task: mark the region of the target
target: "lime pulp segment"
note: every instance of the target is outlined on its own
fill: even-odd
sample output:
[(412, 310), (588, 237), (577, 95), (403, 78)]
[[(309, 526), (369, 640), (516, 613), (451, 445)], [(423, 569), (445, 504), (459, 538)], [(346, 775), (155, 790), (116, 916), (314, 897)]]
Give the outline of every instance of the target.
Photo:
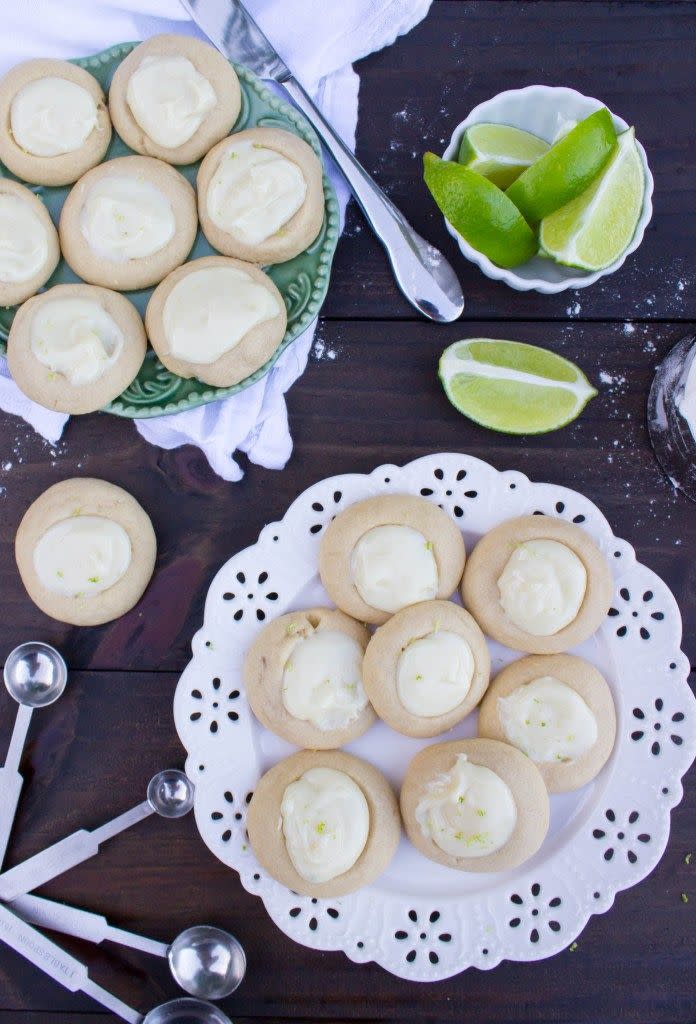
[(531, 133), (509, 125), (492, 123), (480, 123), (469, 126), (463, 134), (457, 162), (482, 175), (499, 187), (504, 190), (525, 170), (549, 150), (549, 144)]
[(580, 369), (569, 361), (543, 348), (513, 341), (480, 338), (456, 342), (444, 351), (439, 363), (439, 375), (448, 398), (463, 415), (488, 428), (510, 434), (528, 434), (543, 433), (562, 427), (575, 419), (596, 392)]
[(559, 263), (591, 271), (603, 269), (615, 262), (631, 243), (642, 208), (645, 186), (643, 165), (635, 141), (634, 128), (620, 134), (617, 148), (600, 176), (578, 197), (543, 220), (540, 229), (541, 249)]

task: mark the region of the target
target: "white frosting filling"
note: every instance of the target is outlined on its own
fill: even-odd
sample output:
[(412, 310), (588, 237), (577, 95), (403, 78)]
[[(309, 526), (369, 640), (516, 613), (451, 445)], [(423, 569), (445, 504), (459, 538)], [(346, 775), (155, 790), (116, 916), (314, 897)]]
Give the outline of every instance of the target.
[(75, 151), (81, 148), (97, 124), (97, 106), (93, 97), (84, 87), (67, 79), (55, 76), (48, 76), (33, 81), (23, 86), (13, 97), (10, 108), (10, 127), (16, 144), (30, 154), (40, 157), (52, 157)]
[(682, 390), (678, 400), (678, 410), (687, 423), (695, 441), (696, 439), (696, 355), (692, 359), (688, 374)]
[(0, 194), (0, 281), (6, 283), (19, 283), (31, 279), (45, 264), (48, 254), (48, 241), (46, 228), (28, 202), (18, 196), (7, 194)]
[(253, 143), (233, 141), (225, 151), (210, 182), (207, 193), (207, 203), (209, 215), (216, 226), (247, 244), (259, 244), (280, 230), (300, 208), (305, 200), (307, 185), (301, 167), (278, 152)]
[(535, 762), (544, 763), (557, 761), (567, 763), (574, 761), (589, 750), (597, 741), (598, 731), (596, 718), (582, 697), (571, 687), (554, 677), (545, 676), (522, 685), (505, 697), (498, 698), (497, 707), (501, 724), (508, 742), (517, 747)]
[(85, 198), (80, 217), (81, 231), (88, 244), (101, 258), (116, 262), (145, 258), (159, 251), (175, 236), (176, 220), (169, 199), (155, 186), (139, 177), (114, 174), (102, 177), (91, 186)]
[(187, 142), (195, 133), (205, 117), (216, 105), (217, 97), (211, 84), (185, 56), (146, 56), (128, 80), (126, 99), (135, 120), (147, 135), (158, 145), (168, 148), (176, 148)]
[(435, 598), (438, 588), (438, 571), (431, 544), (420, 532), (408, 526), (396, 525), (381, 525), (368, 530), (358, 541), (353, 550), (351, 560), (351, 574), (353, 582), (361, 598), (372, 607), (392, 614), (404, 607), (418, 602)]
[(292, 648), (284, 670), (282, 682), (282, 701), (288, 713), (298, 719), (309, 722), (322, 731), (343, 729), (356, 719), (368, 702), (363, 687), (361, 673), (363, 650), (355, 639), (337, 630), (323, 629), (299, 639)]
[(281, 805), (281, 822), (288, 854), (297, 872), (309, 883), (326, 882), (348, 871), (362, 854), (368, 838), (370, 823), (368, 803), (360, 787), (346, 773), (330, 768), (312, 768), (286, 788)]
[(424, 836), (431, 839), (448, 855), (459, 858), (480, 857), (496, 852), (508, 842), (514, 830), (517, 819), (517, 808), (510, 788), (496, 773), (487, 767), (469, 762), (465, 754), (459, 754), (451, 770), (431, 782), (417, 806), (415, 816)]
[(471, 648), (463, 636), (442, 629), (411, 642), (400, 655), (397, 663), (396, 682), (398, 696), (405, 709), (414, 715), (427, 718), (442, 715), (456, 708), (465, 698), (470, 688), (475, 666)]
[(501, 606), (513, 624), (531, 635), (548, 636), (555, 634), (576, 619), (585, 595), (587, 579), (586, 567), (576, 553), (564, 544), (554, 540), (541, 539), (524, 542), (517, 547), (508, 561), (498, 581)]
[(31, 349), (37, 360), (54, 372), (63, 375), (73, 387), (90, 383), (100, 378), (117, 360), (123, 348), (124, 338), (119, 326), (97, 301), (90, 299), (67, 297), (48, 301), (41, 305), (35, 314), (31, 323), (30, 340)]
[(177, 357), (192, 363), (210, 364), (235, 348), (252, 328), (277, 316), (280, 311), (277, 299), (265, 286), (252, 279), (247, 273), (234, 267), (217, 266), (197, 270), (187, 274), (173, 286), (164, 304), (163, 315), (164, 330), (171, 353)]
[(124, 576), (131, 562), (132, 552), (130, 539), (127, 532), (119, 523), (99, 515), (74, 515), (49, 527), (36, 544), (33, 554), (33, 565), (42, 585), (53, 592), (70, 597), (90, 597), (108, 589)]

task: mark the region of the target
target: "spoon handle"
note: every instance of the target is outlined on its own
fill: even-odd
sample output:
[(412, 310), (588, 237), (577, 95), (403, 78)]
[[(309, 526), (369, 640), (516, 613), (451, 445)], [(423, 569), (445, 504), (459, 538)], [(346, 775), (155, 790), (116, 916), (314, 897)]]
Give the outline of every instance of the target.
[(166, 958), (169, 947), (164, 943), (112, 926), (103, 915), (29, 894), (25, 894), (12, 901), (11, 909), (22, 917), (27, 923), (77, 937), (84, 940), (99, 944), (104, 941), (111, 941), (153, 955)]
[(27, 893), (93, 856), (98, 852), (100, 844), (148, 816), (154, 813), (148, 802), (144, 802), (93, 831), (79, 830), (24, 861), (10, 870), (0, 874), (0, 899), (7, 902)]
[(86, 966), (58, 946), (5, 907), (0, 904), (0, 938), (18, 953), (39, 968), (65, 988), (72, 992), (83, 991), (129, 1024), (141, 1024), (143, 1017), (137, 1011), (91, 980)]
[(405, 298), (426, 317), (437, 322), (452, 322), (460, 316), (464, 308), (464, 297), (456, 274), (442, 253), (420, 236), (367, 172), (324, 117), (299, 83), (292, 76), (279, 78), (280, 83), (310, 122), (345, 177), (369, 224), (386, 251), (396, 282)]
[(0, 770), (0, 867), (2, 866), (16, 811), (23, 782), (19, 767), (26, 737), (32, 715), (32, 709), (24, 705), (19, 705), (4, 766)]

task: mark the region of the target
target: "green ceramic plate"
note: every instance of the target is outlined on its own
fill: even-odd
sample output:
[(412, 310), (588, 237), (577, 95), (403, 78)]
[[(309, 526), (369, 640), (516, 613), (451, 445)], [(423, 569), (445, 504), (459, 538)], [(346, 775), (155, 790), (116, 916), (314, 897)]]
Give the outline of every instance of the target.
[[(190, 409), (242, 391), (263, 377), (293, 340), (316, 318), (328, 288), (330, 269), (339, 234), (339, 210), (333, 187), (324, 175), (325, 213), (324, 224), (318, 237), (307, 250), (287, 262), (270, 267), (268, 272), (283, 296), (287, 308), (288, 324), (283, 340), (270, 360), (246, 379), (228, 388), (213, 388), (195, 379), (185, 380), (168, 371), (150, 349), (137, 377), (129, 387), (103, 410), (124, 417), (151, 417)], [(319, 142), (309, 123), (292, 107), (276, 98), (250, 70), (233, 63), (241, 85), (241, 111), (233, 131), (260, 125), (288, 130), (305, 139), (321, 157)], [(124, 43), (112, 47), (99, 54), (72, 61), (94, 75), (106, 92), (117, 66), (138, 43)], [(44, 202), (56, 224), (69, 187), (29, 186)], [(62, 259), (46, 286), (80, 280)], [(5, 353), (7, 337), (15, 308), (0, 309), (0, 352)], [(215, 253), (199, 230), (189, 258), (197, 258)], [(128, 293), (128, 297), (143, 315), (153, 288)], [(114, 134), (105, 159), (126, 155), (133, 152)], [(199, 163), (178, 168), (194, 185)], [(0, 174), (12, 177), (6, 169), (0, 163)]]

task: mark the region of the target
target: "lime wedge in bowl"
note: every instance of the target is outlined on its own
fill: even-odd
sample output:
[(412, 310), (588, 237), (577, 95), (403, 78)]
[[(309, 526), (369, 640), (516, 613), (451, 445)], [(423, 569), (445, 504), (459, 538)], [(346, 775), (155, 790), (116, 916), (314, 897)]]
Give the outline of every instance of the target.
[(579, 123), (560, 139), (541, 157), (518, 177), (506, 191), (506, 195), (515, 203), (522, 214), (530, 224), (535, 224), (584, 192), (609, 160), (616, 147), (616, 134), (611, 116), (606, 108), (601, 108)]
[(449, 223), (470, 245), (501, 267), (513, 267), (526, 262), (537, 252), (538, 243), (535, 235), (514, 204), (501, 189), (481, 175), (457, 163), (443, 160), (432, 153), (425, 153), (424, 158), (424, 180), (435, 201)]
[(485, 123), (477, 123), (466, 129), (462, 138), (458, 156), (458, 162), (469, 169), (482, 175), (500, 188), (505, 189), (525, 170), (548, 151), (550, 145), (537, 136), (518, 128), (503, 124)]
[(540, 241), (543, 252), (562, 264), (590, 271), (602, 270), (616, 261), (628, 247), (632, 239), (641, 213), (645, 188), (645, 178), (642, 162), (636, 146), (634, 128), (619, 135), (617, 148), (599, 178), (581, 195), (543, 220), (540, 229)]
[(547, 349), (519, 342), (484, 338), (460, 340), (444, 350), (439, 363), (439, 375), (447, 397), (459, 412), (483, 426), (507, 434), (538, 434), (555, 430), (573, 421), (597, 393), (581, 370), (573, 363)]

